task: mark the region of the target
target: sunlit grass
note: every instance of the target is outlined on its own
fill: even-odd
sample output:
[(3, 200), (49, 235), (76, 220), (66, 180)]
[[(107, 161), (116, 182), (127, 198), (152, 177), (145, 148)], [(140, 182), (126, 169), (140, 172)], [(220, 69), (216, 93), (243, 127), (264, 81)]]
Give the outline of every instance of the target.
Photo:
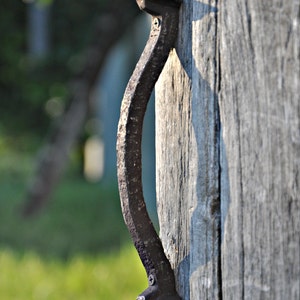
[(112, 299), (125, 300), (135, 299), (137, 295), (146, 287), (146, 276), (135, 251), (132, 247), (125, 246), (118, 252), (94, 256), (76, 255), (66, 261), (54, 259), (44, 259), (37, 255), (31, 252), (20, 255), (4, 249), (0, 250), (0, 264), (1, 268), (0, 277), (0, 299), (13, 300), (28, 300), (32, 299), (41, 300), (83, 299), (88, 300), (98, 299), (108, 300)]

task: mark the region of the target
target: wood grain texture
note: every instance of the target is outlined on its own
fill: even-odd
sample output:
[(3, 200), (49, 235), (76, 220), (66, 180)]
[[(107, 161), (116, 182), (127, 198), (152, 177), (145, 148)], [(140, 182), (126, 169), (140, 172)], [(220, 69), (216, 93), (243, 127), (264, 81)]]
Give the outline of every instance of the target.
[(161, 236), (165, 251), (177, 273), (179, 292), (184, 299), (300, 299), (300, 175), (300, 107), (299, 94), (300, 58), (299, 1), (265, 1), (255, 0), (200, 1), (185, 0), (182, 6), (180, 32), (176, 49), (172, 52), (156, 87), (156, 135), (157, 197)]
[(222, 177), (228, 178), (227, 195), (222, 201), (227, 201), (228, 212), (224, 219), (224, 238), (222, 242), (222, 269), (223, 299), (299, 299), (300, 251), (300, 239), (299, 167), (300, 162), (299, 101), (299, 44), (299, 1), (269, 1), (265, 4), (261, 1), (227, 1), (220, 3), (220, 67), (221, 89), (219, 101), (222, 124), (223, 154), (222, 164), (227, 164), (227, 174), (222, 172)]
[(219, 129), (216, 89), (218, 83), (217, 72), (217, 64), (215, 59), (216, 45), (216, 8), (214, 3), (205, 4), (198, 2), (184, 1), (181, 18), (182, 22), (177, 48), (171, 54), (157, 85), (156, 102), (156, 130), (157, 190), (158, 208), (162, 241), (166, 252), (177, 271), (180, 285), (178, 289), (184, 299), (210, 299), (217, 298), (219, 293), (219, 225), (220, 221), (219, 204), (219, 149), (218, 145)]

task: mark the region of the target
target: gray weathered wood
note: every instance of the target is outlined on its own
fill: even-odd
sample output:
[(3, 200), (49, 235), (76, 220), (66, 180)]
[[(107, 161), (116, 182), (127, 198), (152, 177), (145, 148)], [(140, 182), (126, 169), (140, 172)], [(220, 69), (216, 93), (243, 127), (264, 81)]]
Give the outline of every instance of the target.
[(222, 279), (224, 299), (300, 299), (300, 208), (299, 197), (300, 137), (299, 124), (300, 118), (299, 93), (300, 89), (299, 80), (300, 71), (299, 64), (299, 1), (241, 1), (228, 1), (220, 6), (220, 47), (221, 91), (219, 100), (222, 124), (222, 157), (221, 166), (227, 164), (227, 171), (221, 175), (228, 183), (224, 197), (228, 210), (224, 218), (224, 238), (222, 242)]
[(156, 126), (157, 196), (161, 238), (166, 252), (176, 271), (179, 291), (184, 299), (300, 299), (300, 174), (300, 115), (299, 92), (300, 58), (299, 1), (266, 1), (254, 0), (202, 1), (185, 0), (183, 4), (178, 45), (171, 55), (156, 87)]
[(165, 250), (174, 266), (178, 268), (179, 290), (184, 299), (195, 299), (218, 298), (219, 290), (219, 215), (219, 149), (218, 144), (219, 132), (217, 100), (218, 79), (216, 75), (218, 68), (215, 57), (217, 43), (216, 34), (217, 23), (215, 3), (205, 4), (198, 2), (185, 1), (183, 5), (179, 37), (177, 50), (172, 52), (162, 75), (156, 87), (156, 123), (157, 189), (158, 209), (160, 220), (161, 235)]

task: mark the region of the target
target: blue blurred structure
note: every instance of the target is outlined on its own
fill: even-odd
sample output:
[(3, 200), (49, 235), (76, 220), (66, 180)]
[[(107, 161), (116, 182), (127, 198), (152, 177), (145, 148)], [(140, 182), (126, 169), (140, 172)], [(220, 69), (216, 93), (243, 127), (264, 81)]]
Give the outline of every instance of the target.
[[(115, 46), (107, 60), (106, 64), (99, 79), (98, 98), (98, 115), (101, 121), (101, 136), (104, 142), (104, 176), (103, 180), (116, 181), (116, 135), (122, 97), (127, 83), (143, 49), (149, 34), (150, 23), (147, 16), (142, 15), (133, 26), (132, 30)], [(147, 204), (148, 210), (154, 222), (157, 223), (156, 206), (155, 181), (155, 130), (154, 107), (154, 97), (152, 97), (148, 107), (144, 122), (143, 147), (142, 157), (143, 161), (143, 183), (145, 200)]]
[(41, 4), (34, 2), (28, 4), (28, 10), (27, 8), (28, 18), (28, 51), (30, 56), (38, 58), (42, 58), (48, 53), (50, 45), (49, 28), (50, 13), (51, 5), (49, 4)]

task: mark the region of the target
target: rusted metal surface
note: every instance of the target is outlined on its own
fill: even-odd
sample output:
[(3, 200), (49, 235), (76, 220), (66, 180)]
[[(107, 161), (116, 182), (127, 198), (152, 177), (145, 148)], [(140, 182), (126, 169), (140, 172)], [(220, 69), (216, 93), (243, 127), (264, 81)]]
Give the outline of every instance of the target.
[(175, 284), (174, 273), (166, 256), (159, 238), (148, 215), (143, 195), (141, 168), (141, 145), (143, 121), (148, 101), (155, 84), (160, 74), (177, 37), (179, 8), (181, 2), (172, 0), (137, 0), (138, 7), (152, 15), (152, 24), (149, 39), (130, 80), (127, 86), (122, 103), (117, 138), (117, 156), (119, 189), (123, 216), (148, 277), (149, 287), (136, 299), (141, 300), (157, 299), (162, 300), (179, 300)]

